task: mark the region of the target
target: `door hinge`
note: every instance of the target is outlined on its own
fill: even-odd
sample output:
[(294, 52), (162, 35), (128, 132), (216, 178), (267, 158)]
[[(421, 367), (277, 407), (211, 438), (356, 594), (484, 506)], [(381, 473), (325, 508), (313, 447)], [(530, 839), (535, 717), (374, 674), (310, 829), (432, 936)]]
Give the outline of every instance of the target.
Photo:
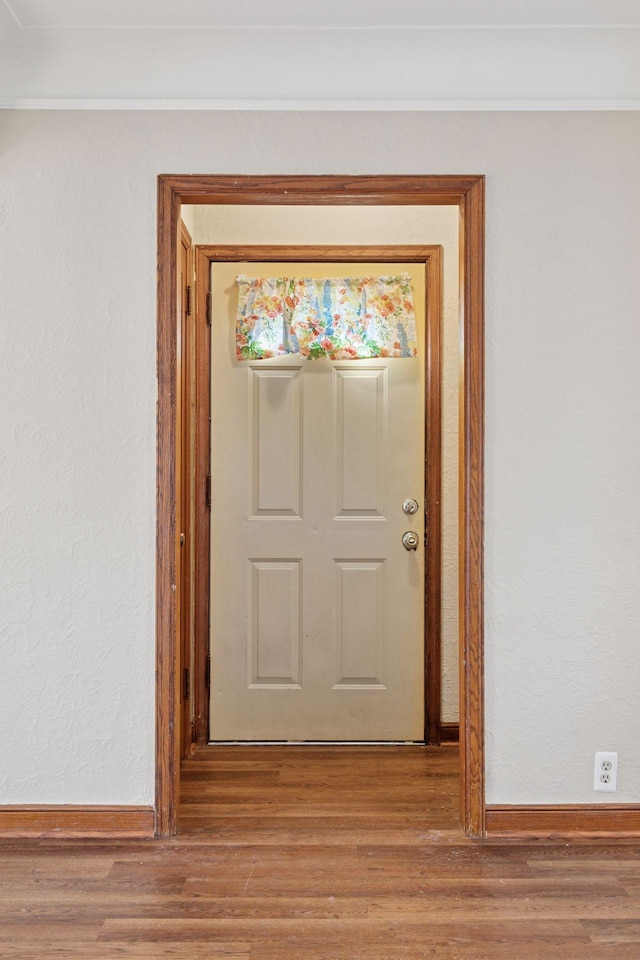
[(212, 323), (211, 312), (211, 292), (209, 291), (206, 296), (206, 322), (210, 327)]
[(183, 675), (183, 701), (190, 701), (190, 672), (189, 668), (184, 668)]
[(206, 507), (211, 510), (211, 474), (207, 474), (205, 482), (205, 497)]
[(191, 316), (192, 310), (192, 289), (191, 285), (187, 285), (186, 290), (186, 308), (185, 308), (187, 316)]
[(211, 658), (208, 654), (206, 659), (205, 676), (205, 680), (206, 688), (210, 691), (211, 681)]

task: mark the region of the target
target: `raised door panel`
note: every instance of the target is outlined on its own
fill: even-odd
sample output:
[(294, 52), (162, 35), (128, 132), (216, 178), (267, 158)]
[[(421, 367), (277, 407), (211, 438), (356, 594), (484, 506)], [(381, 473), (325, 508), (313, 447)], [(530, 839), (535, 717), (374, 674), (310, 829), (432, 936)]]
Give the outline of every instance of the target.
[(248, 674), (248, 687), (273, 686), (300, 686), (301, 648), (301, 562), (297, 560), (251, 560), (250, 565), (250, 596)]
[(355, 365), (351, 368), (334, 368), (335, 396), (336, 502), (336, 516), (341, 517), (380, 517), (384, 515), (387, 381), (386, 369), (378, 367), (368, 368)]
[(251, 468), (252, 516), (297, 517), (301, 514), (302, 457), (301, 426), (302, 379), (299, 368), (280, 367), (260, 369), (252, 367), (249, 374), (251, 421)]
[(335, 644), (337, 656), (336, 665), (336, 688), (358, 687), (384, 688), (384, 671), (386, 626), (385, 621), (386, 575), (385, 560), (337, 560), (336, 565), (336, 633)]

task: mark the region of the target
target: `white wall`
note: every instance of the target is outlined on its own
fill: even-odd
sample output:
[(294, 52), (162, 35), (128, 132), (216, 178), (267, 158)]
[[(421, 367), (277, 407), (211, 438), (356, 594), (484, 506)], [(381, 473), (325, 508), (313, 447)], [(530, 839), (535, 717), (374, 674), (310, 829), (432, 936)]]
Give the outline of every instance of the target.
[(195, 228), (195, 215), (198, 208), (192, 205), (182, 205), (181, 210), (181, 218), (189, 233), (194, 243), (197, 242), (194, 240)]
[(443, 484), (441, 501), (442, 519), (442, 721), (457, 722), (459, 718), (458, 643), (459, 622), (458, 609), (458, 471), (459, 315), (459, 257), (458, 234), (459, 212), (457, 207), (419, 206), (334, 206), (328, 207), (290, 206), (250, 206), (234, 205), (194, 206), (184, 205), (181, 211), (193, 224), (193, 241), (198, 244), (312, 244), (438, 244), (443, 246), (443, 294), (442, 381), (443, 431), (442, 460)]
[(154, 681), (155, 211), (157, 173), (485, 173), (487, 177), (487, 290), (486, 605), (488, 797), (491, 802), (590, 802), (604, 799), (590, 790), (594, 749), (620, 751), (618, 801), (640, 801), (639, 621), (640, 583), (640, 354), (639, 119), (637, 114), (327, 114), (18, 112), (3, 115), (0, 154), (0, 297), (3, 375), (0, 384), (2, 561), (2, 801), (140, 803), (152, 801)]

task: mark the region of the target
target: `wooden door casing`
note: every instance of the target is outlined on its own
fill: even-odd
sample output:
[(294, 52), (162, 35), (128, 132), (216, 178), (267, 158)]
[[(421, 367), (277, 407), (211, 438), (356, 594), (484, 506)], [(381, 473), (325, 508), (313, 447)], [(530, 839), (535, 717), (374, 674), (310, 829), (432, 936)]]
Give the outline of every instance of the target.
[[(210, 346), (211, 328), (209, 322), (210, 264), (214, 262), (262, 262), (274, 260), (281, 262), (403, 262), (424, 264), (427, 295), (425, 306), (425, 515), (424, 536), (429, 545), (425, 558), (424, 611), (425, 634), (424, 639), (424, 739), (433, 745), (440, 742), (441, 682), (440, 601), (441, 565), (441, 357), (442, 291), (442, 248), (437, 245), (361, 245), (357, 246), (295, 245), (222, 246), (196, 246), (197, 403), (196, 424), (198, 477), (196, 482), (197, 490), (204, 489), (210, 462)], [(196, 498), (197, 513), (195, 537), (196, 574), (196, 664), (207, 665), (209, 646), (208, 627), (209, 623), (210, 515), (208, 506), (203, 498)], [(208, 716), (209, 694), (207, 669), (195, 675), (195, 714), (197, 719), (197, 742), (200, 747), (209, 741)]]
[[(156, 756), (155, 831), (158, 838), (175, 834), (179, 785), (179, 742), (176, 712), (179, 701), (175, 626), (177, 425), (176, 420), (176, 294), (177, 232), (181, 204), (316, 205), (456, 205), (460, 211), (461, 320), (460, 335), (460, 592), (460, 664), (461, 722), (460, 727), (461, 827), (469, 836), (485, 836), (484, 747), (484, 279), (485, 181), (484, 175), (166, 175), (158, 176), (157, 372), (158, 376), (157, 443), (156, 650)], [(205, 316), (204, 296), (197, 300)], [(204, 497), (204, 491), (196, 487), (196, 499)]]
[(177, 606), (177, 633), (179, 638), (180, 712), (180, 751), (182, 759), (189, 756), (194, 745), (194, 729), (192, 719), (191, 678), (192, 592), (192, 400), (193, 312), (192, 308), (193, 274), (193, 248), (191, 236), (184, 223), (180, 220), (178, 293), (177, 306), (177, 378), (178, 382), (176, 419), (178, 428), (178, 457), (177, 480), (179, 517), (176, 530), (178, 567), (177, 583), (179, 598)]

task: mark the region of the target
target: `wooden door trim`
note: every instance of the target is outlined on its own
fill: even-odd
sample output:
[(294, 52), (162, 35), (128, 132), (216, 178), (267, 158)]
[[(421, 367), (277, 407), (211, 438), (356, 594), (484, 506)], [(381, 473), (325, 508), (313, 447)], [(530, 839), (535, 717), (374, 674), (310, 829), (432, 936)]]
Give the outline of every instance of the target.
[(461, 296), (460, 477), (460, 598), (461, 724), (461, 827), (472, 836), (485, 835), (484, 760), (483, 570), (484, 425), (484, 176), (239, 176), (162, 175), (158, 178), (157, 499), (156, 630), (156, 836), (175, 834), (179, 783), (179, 740), (177, 736), (179, 703), (178, 646), (176, 634), (176, 439), (176, 289), (177, 229), (181, 203), (197, 204), (354, 205), (457, 205), (460, 211)]
[(182, 288), (178, 293), (179, 314), (177, 371), (178, 383), (177, 398), (178, 442), (177, 491), (180, 504), (180, 529), (176, 531), (179, 538), (179, 580), (178, 584), (179, 602), (178, 614), (180, 650), (180, 725), (181, 757), (186, 758), (194, 748), (194, 725), (191, 718), (191, 706), (184, 671), (191, 669), (190, 645), (192, 629), (191, 595), (193, 574), (191, 536), (193, 445), (191, 436), (193, 391), (192, 376), (192, 364), (194, 348), (194, 313), (192, 301), (193, 281), (193, 245), (191, 236), (184, 222), (179, 220), (179, 243), (183, 251), (186, 267)]
[(463, 829), (471, 836), (485, 836), (485, 815), (484, 640), (484, 366), (485, 190), (484, 177), (478, 177), (460, 198), (461, 355), (460, 376), (460, 467), (459, 520), (460, 712), (461, 816)]
[(210, 359), (211, 353), (211, 328), (208, 322), (209, 282), (202, 284), (199, 279), (206, 275), (210, 261), (202, 246), (195, 246), (195, 325), (195, 504), (196, 527), (194, 531), (194, 623), (195, 639), (193, 667), (194, 671), (194, 739), (196, 747), (207, 743), (209, 726), (209, 700), (208, 665), (209, 661), (210, 545), (210, 515), (207, 480), (211, 467), (210, 437), (211, 395)]
[[(210, 265), (214, 262), (375, 262), (424, 263), (426, 271), (425, 335), (425, 493), (424, 542), (429, 545), (425, 555), (424, 605), (424, 740), (430, 744), (441, 744), (441, 710), (441, 461), (442, 373), (441, 350), (443, 261), (441, 245), (266, 245), (197, 245), (196, 252), (197, 325), (199, 330), (206, 328), (207, 334), (201, 334), (203, 355), (197, 357), (197, 376), (207, 380), (196, 393), (203, 401), (197, 408), (196, 441), (204, 446), (196, 451), (198, 489), (204, 490), (206, 477), (210, 469), (210, 424), (211, 420), (210, 379), (210, 328), (205, 314), (210, 293)], [(203, 747), (210, 740), (208, 719), (210, 691), (207, 684), (205, 666), (209, 652), (210, 566), (210, 511), (201, 497), (196, 515), (195, 547), (199, 562), (196, 574), (196, 659), (199, 666), (195, 674), (195, 714), (199, 719), (196, 744)]]

